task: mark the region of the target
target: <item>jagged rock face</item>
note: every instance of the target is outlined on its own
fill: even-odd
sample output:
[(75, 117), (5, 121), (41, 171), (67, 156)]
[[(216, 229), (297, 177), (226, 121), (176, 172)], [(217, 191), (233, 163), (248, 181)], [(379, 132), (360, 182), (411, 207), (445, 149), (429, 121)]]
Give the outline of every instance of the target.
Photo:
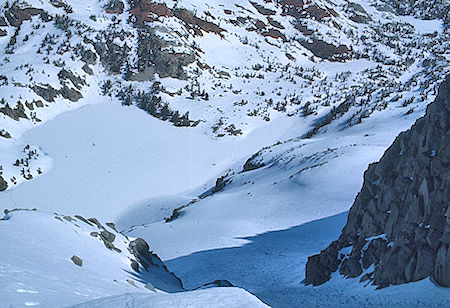
[(417, 281), (431, 276), (433, 280), (441, 286), (450, 287), (450, 210), (448, 205), (450, 172), (449, 171), (450, 146), (448, 141), (450, 116), (450, 75), (440, 87), (438, 96), (434, 102), (428, 106), (426, 115), (417, 121), (409, 131), (400, 134), (378, 163), (370, 165), (364, 176), (364, 184), (349, 213), (348, 221), (339, 238), (319, 254), (308, 258), (305, 284), (319, 285), (329, 280), (331, 273), (337, 271), (347, 277), (357, 277), (365, 272), (360, 281), (370, 280), (379, 287)]

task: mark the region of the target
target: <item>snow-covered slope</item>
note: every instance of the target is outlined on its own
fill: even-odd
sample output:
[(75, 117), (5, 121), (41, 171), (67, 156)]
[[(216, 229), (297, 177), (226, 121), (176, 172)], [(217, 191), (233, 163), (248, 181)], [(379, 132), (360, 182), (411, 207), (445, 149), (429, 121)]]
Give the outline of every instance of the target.
[[(138, 303), (155, 300), (155, 305), (188, 303), (199, 297), (201, 307), (216, 297), (243, 305), (253, 298), (240, 289), (221, 289), (174, 295), (118, 295), (137, 291), (125, 279), (130, 279), (147, 293), (124, 260), (131, 256), (122, 248), (122, 255), (104, 248), (99, 240), (88, 236), (92, 251), (84, 250), (85, 236), (77, 239), (73, 223), (56, 221), (51, 213), (78, 214), (116, 223), (117, 229), (127, 236), (144, 238), (175, 274), (179, 275), (188, 290), (222, 278), (257, 295), (266, 303), (274, 306), (329, 305), (339, 295), (339, 305), (424, 304), (448, 304), (449, 294), (426, 281), (379, 292), (343, 281), (318, 288), (302, 286), (305, 260), (336, 238), (344, 223), (342, 213), (348, 210), (362, 183), (362, 175), (368, 164), (377, 160), (399, 132), (409, 128), (435, 97), (437, 86), (450, 69), (448, 2), (435, 0), (430, 7), (391, 0), (235, 1), (162, 0), (0, 1), (0, 209), (37, 208), (38, 212), (21, 212), (0, 223), (0, 227), (16, 235), (2, 239), (7, 252), (0, 253), (4, 276), (1, 294), (7, 306), (38, 302), (44, 305), (74, 304), (100, 297), (119, 296), (98, 301), (98, 305)], [(63, 274), (79, 270), (64, 254), (59, 259), (61, 266), (42, 268), (32, 262), (20, 273), (21, 259), (43, 260), (53, 255), (52, 242), (39, 240), (39, 235), (51, 234), (59, 230), (60, 251), (84, 251), (86, 276)], [(87, 268), (96, 262), (96, 249), (111, 264), (103, 277), (102, 265)], [(18, 246), (19, 238), (28, 238), (37, 246), (32, 251)], [(75, 294), (67, 279), (73, 279), (88, 297)], [(32, 293), (45, 282), (40, 277), (53, 277), (45, 292)], [(13, 283), (29, 285), (31, 293), (13, 291), (26, 289)], [(49, 294), (63, 294), (53, 301)], [(417, 296), (407, 297), (408, 292), (416, 292)], [(101, 277), (102, 283), (91, 277)]]
[[(159, 258), (153, 254), (145, 254), (136, 242), (117, 232), (113, 223), (103, 223), (93, 218), (87, 219), (79, 215), (69, 216), (43, 213), (35, 210), (16, 209), (8, 212), (0, 221), (0, 231), (4, 235), (0, 241), (2, 249), (0, 264), (1, 281), (0, 286), (2, 297), (0, 307), (23, 307), (27, 306), (62, 307), (89, 301), (84, 307), (128, 307), (129, 303), (146, 302), (152, 306), (176, 305), (182, 303), (189, 303), (198, 307), (207, 305), (215, 306), (214, 301), (223, 305), (240, 306), (250, 305), (257, 307), (265, 306), (258, 299), (239, 288), (217, 288), (186, 292), (178, 278), (166, 268)], [(109, 296), (117, 296), (108, 299), (90, 302), (91, 300)], [(133, 294), (123, 296), (122, 293)]]
[[(0, 266), (2, 277), (0, 284), (2, 295), (2, 305), (17, 307), (39, 305), (46, 307), (61, 307), (100, 297), (128, 292), (177, 292), (184, 290), (178, 278), (164, 268), (162, 263), (154, 257), (152, 266), (146, 271), (142, 266), (139, 274), (133, 271), (131, 264), (135, 258), (129, 249), (130, 240), (117, 232), (113, 224), (104, 224), (95, 219), (86, 219), (80, 215), (70, 216), (42, 213), (35, 210), (22, 210), (18, 209), (7, 213), (0, 222), (1, 233), (4, 235), (1, 240), (2, 252)], [(152, 280), (151, 288), (145, 284)]]
[[(26, 145), (17, 140), (26, 130), (43, 123), (61, 113), (98, 100), (98, 96), (110, 97), (127, 105), (136, 105), (155, 117), (170, 122), (176, 126), (192, 126), (210, 136), (220, 137), (245, 135), (277, 119), (298, 118), (298, 131), (293, 137), (311, 137), (319, 132), (335, 126), (340, 129), (360, 124), (373, 114), (396, 108), (399, 114), (423, 115), (424, 106), (435, 96), (435, 89), (448, 67), (448, 29), (439, 12), (429, 13), (431, 20), (422, 20), (407, 16), (399, 16), (376, 1), (356, 3), (340, 1), (335, 3), (292, 1), (229, 3), (204, 3), (196, 1), (91, 1), (80, 3), (31, 0), (27, 2), (3, 2), (0, 16), (2, 33), (0, 39), (1, 59), (1, 144), (3, 175), (9, 188), (47, 172), (51, 164), (39, 154), (32, 166), (20, 163), (22, 150)], [(438, 4), (444, 10), (448, 4)]]
[(122, 295), (90, 301), (83, 304), (73, 306), (73, 308), (88, 308), (131, 307), (179, 307), (187, 305), (190, 307), (234, 307), (238, 308), (253, 307), (268, 307), (254, 296), (238, 288), (229, 287), (227, 288), (213, 288), (205, 290), (200, 290), (188, 292), (161, 295), (145, 294), (139, 294), (129, 293)]

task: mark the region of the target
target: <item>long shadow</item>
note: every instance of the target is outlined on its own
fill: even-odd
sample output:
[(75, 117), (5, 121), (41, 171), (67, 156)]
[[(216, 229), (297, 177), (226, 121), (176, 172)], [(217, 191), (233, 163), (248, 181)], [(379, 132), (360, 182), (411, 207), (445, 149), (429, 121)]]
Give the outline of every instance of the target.
[(332, 241), (337, 239), (346, 222), (348, 211), (337, 215), (307, 223), (285, 230), (269, 232), (250, 237), (242, 238), (249, 241), (245, 246), (203, 251), (171, 260), (165, 262), (168, 268), (182, 279), (185, 288), (190, 289), (218, 279), (226, 279), (236, 286), (241, 287), (249, 291), (266, 303), (274, 307), (280, 307), (297, 306), (300, 294), (296, 294), (301, 286), (301, 282), (304, 278), (304, 269), (308, 256), (319, 252), (328, 246)]

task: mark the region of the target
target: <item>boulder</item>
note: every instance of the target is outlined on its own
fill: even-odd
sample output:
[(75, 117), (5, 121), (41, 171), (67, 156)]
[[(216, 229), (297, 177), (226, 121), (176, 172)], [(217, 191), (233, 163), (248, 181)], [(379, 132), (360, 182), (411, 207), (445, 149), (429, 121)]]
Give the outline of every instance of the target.
[(73, 255), (71, 259), (75, 265), (82, 267), (83, 263), (82, 259), (75, 255)]
[(4, 191), (8, 188), (8, 184), (7, 183), (1, 175), (0, 176), (0, 191)]

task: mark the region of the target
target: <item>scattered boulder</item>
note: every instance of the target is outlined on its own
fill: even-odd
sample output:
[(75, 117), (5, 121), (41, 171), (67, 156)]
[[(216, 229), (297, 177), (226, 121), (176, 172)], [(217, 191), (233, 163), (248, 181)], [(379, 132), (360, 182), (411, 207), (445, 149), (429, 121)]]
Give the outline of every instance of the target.
[(145, 278), (145, 274), (141, 271), (147, 272), (151, 272), (155, 271), (159, 273), (160, 277), (165, 277), (164, 280), (165, 280), (163, 284), (157, 281), (152, 281), (155, 287), (159, 289), (167, 287), (167, 283), (170, 281), (174, 289), (179, 291), (184, 290), (181, 280), (168, 270), (166, 266), (160, 258), (155, 254), (150, 251), (150, 247), (145, 240), (141, 238), (137, 238), (136, 240), (129, 242), (128, 250), (135, 258), (135, 260), (131, 260), (131, 265), (132, 269), (140, 273)]
[(82, 267), (83, 263), (82, 259), (75, 255), (73, 255), (71, 259), (74, 264), (78, 266)]
[(125, 280), (131, 285), (137, 288), (138, 288), (138, 287), (134, 281), (130, 279)]
[(106, 230), (104, 230), (100, 232), (99, 236), (101, 240), (102, 240), (106, 248), (107, 247), (109, 249), (120, 253), (121, 251), (120, 249), (116, 247), (113, 243), (116, 237), (116, 235)]
[(114, 242), (115, 238), (116, 238), (115, 234), (112, 233), (108, 231), (104, 230), (100, 233), (100, 235), (104, 241), (110, 242), (110, 243)]

